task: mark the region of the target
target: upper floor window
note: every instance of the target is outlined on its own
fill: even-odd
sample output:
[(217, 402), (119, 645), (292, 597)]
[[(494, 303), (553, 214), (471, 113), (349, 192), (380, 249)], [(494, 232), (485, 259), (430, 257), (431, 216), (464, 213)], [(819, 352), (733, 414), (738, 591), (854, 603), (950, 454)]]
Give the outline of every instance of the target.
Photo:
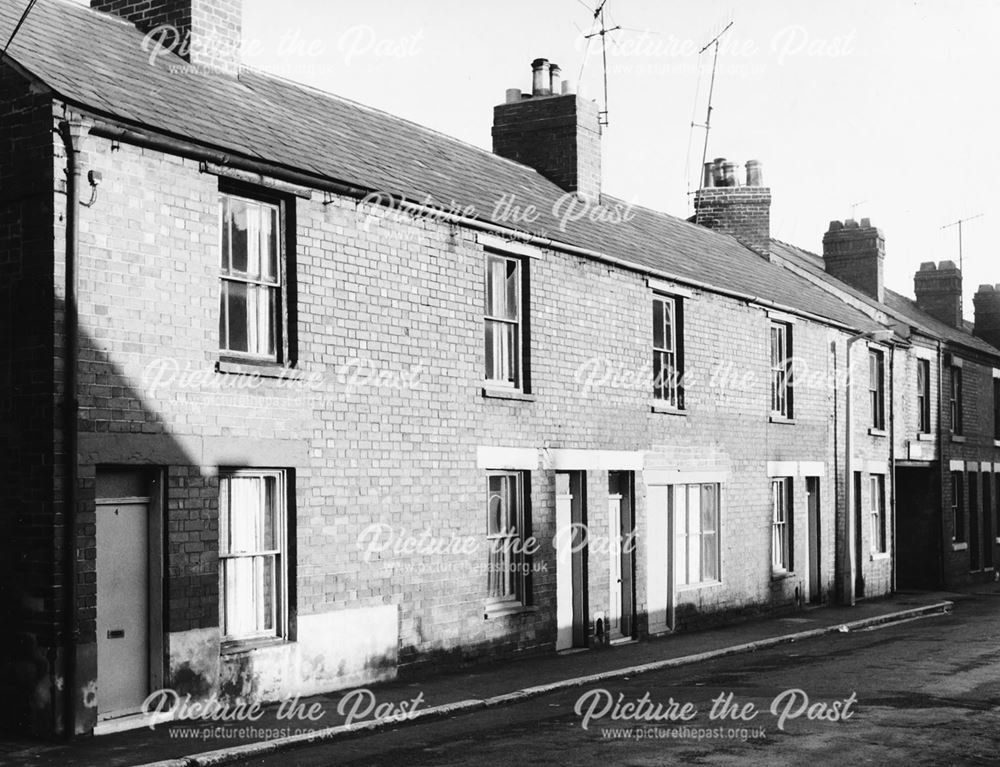
[(962, 366), (951, 366), (950, 397), (951, 432), (955, 435), (962, 435), (964, 432), (963, 415), (963, 371)]
[(791, 326), (785, 323), (777, 322), (772, 322), (770, 326), (771, 395), (771, 414), (788, 419), (792, 417), (792, 404), (790, 374), (791, 352)]
[(228, 640), (236, 640), (283, 636), (287, 610), (284, 594), (287, 510), (286, 506), (285, 473), (280, 471), (239, 470), (223, 473), (220, 477), (219, 500), (219, 547), (220, 611), (223, 637)]
[(792, 477), (776, 478), (771, 481), (772, 525), (772, 569), (779, 573), (792, 571), (793, 544), (792, 539), (793, 532), (792, 523)]
[(489, 384), (518, 389), (524, 389), (524, 373), (523, 354), (525, 342), (524, 324), (523, 263), (519, 258), (492, 253), (486, 253), (485, 293), (485, 335), (486, 379)]
[(281, 264), (282, 235), (281, 208), (279, 204), (223, 192), (220, 196), (221, 249), (221, 279), (219, 329), (221, 351), (249, 357), (277, 360), (280, 356), (281, 342), (282, 269)]
[(870, 478), (870, 509), (871, 531), (871, 547), (873, 552), (884, 554), (887, 550), (887, 537), (885, 505), (885, 475), (872, 474)]
[(869, 349), (869, 391), (872, 429), (884, 430), (885, 426), (885, 364), (884, 351), (873, 349)]
[(487, 600), (493, 606), (509, 603), (528, 605), (528, 570), (527, 551), (529, 544), (527, 497), (527, 487), (530, 473), (521, 471), (490, 472), (487, 477), (487, 529), (486, 533), (489, 556), (487, 567)]
[(919, 433), (928, 434), (931, 430), (930, 375), (930, 361), (925, 359), (917, 359), (917, 394), (918, 428)]
[(653, 299), (653, 397), (671, 408), (683, 408), (683, 394), (681, 386), (682, 364), (682, 339), (680, 315), (681, 300), (671, 297), (656, 295)]

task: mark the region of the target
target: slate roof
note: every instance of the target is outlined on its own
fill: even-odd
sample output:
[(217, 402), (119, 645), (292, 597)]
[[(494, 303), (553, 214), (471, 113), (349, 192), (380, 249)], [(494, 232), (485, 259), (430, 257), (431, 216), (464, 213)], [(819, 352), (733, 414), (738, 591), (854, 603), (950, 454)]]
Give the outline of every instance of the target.
[[(728, 289), (866, 331), (878, 327), (862, 313), (781, 266), (764, 260), (729, 237), (651, 209), (633, 207), (634, 219), (621, 225), (580, 220), (561, 229), (551, 209), (564, 192), (532, 169), (392, 115), (261, 72), (244, 70), (237, 78), (167, 68), (185, 63), (171, 54), (162, 55), (153, 66), (142, 47), (143, 35), (127, 22), (64, 0), (39, 0), (8, 50), (8, 56), (63, 100), (104, 116), (256, 160), (262, 160), (369, 190), (398, 194), (417, 202), (430, 198), (439, 206), (473, 206), (479, 218), (490, 221), (502, 194), (515, 195), (517, 204), (535, 206), (541, 215), (531, 230), (561, 242), (596, 251), (724, 290)], [(6, 40), (29, 0), (4, 0), (0, 5), (0, 38)]]
[(821, 278), (840, 290), (863, 302), (928, 337), (967, 347), (992, 356), (1000, 356), (1000, 350), (971, 334), (971, 325), (965, 321), (961, 330), (941, 321), (921, 310), (913, 300), (887, 288), (884, 295), (884, 302), (880, 302), (826, 272), (821, 256), (781, 241), (772, 239), (771, 244), (772, 252), (798, 265), (809, 273)]

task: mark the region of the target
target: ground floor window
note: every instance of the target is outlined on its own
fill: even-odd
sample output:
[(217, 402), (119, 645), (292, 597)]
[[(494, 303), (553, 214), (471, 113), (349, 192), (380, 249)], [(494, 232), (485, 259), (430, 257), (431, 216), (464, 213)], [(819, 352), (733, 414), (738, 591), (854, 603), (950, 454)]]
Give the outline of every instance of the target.
[(675, 581), (678, 587), (720, 580), (719, 551), (719, 484), (692, 484), (674, 486), (672, 494), (674, 530)]
[(283, 636), (285, 620), (285, 535), (287, 514), (286, 474), (281, 471), (240, 470), (223, 472), (220, 476), (219, 513), (220, 607), (223, 638), (237, 640)]
[(526, 542), (530, 533), (528, 529), (529, 524), (527, 492), (529, 472), (520, 471), (490, 472), (487, 477), (487, 542), (488, 546), (487, 591), (488, 601), (493, 604), (528, 604), (528, 568)]
[(772, 568), (776, 573), (791, 572), (793, 568), (792, 557), (792, 537), (793, 533), (792, 520), (792, 477), (771, 479), (772, 530)]

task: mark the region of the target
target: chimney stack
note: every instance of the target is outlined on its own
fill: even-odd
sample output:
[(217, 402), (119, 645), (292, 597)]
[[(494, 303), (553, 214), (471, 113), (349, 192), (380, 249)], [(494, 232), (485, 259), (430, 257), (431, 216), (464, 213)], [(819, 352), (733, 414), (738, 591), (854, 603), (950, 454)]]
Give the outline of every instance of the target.
[(575, 82), (561, 80), (561, 67), (542, 58), (532, 61), (532, 90), (530, 94), (520, 94), (514, 89), (508, 89), (505, 103), (494, 107), (493, 150), (495, 154), (531, 167), (567, 192), (574, 192), (591, 201), (599, 202), (601, 189), (601, 129), (597, 104), (577, 94)]
[(915, 275), (914, 284), (917, 305), (922, 310), (941, 321), (956, 328), (961, 328), (963, 324), (962, 301), (962, 274), (953, 261), (947, 260), (937, 265), (933, 262), (923, 262)]
[(741, 186), (737, 164), (718, 157), (713, 162), (705, 164), (702, 188), (695, 193), (694, 203), (695, 213), (693, 221), (699, 225), (733, 236), (744, 245), (766, 258), (770, 255), (770, 234), (769, 223), (771, 196), (770, 189), (764, 186), (761, 162), (749, 159), (746, 163), (746, 184)]
[(871, 226), (869, 219), (863, 218), (859, 224), (852, 219), (831, 221), (828, 229), (823, 238), (823, 254), (825, 270), (830, 274), (880, 302), (884, 301), (884, 275), (885, 243), (883, 233), (878, 228)]
[(151, 36), (151, 41), (174, 52), (192, 64), (230, 75), (237, 75), (241, 62), (242, 26), (242, 0), (90, 0), (91, 9), (116, 15), (132, 23), (141, 31)]
[(982, 284), (974, 296), (974, 335), (1000, 350), (1000, 284), (995, 285)]

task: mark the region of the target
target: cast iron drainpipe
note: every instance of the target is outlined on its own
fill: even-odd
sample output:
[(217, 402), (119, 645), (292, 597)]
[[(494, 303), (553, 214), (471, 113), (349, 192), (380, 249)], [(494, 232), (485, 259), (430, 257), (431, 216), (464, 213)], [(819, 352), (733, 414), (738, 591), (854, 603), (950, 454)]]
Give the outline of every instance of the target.
[(64, 572), (65, 582), (64, 648), (65, 652), (64, 713), (64, 734), (69, 740), (75, 736), (77, 682), (76, 648), (79, 628), (76, 607), (76, 593), (77, 563), (76, 559), (78, 454), (77, 349), (78, 345), (77, 286), (77, 267), (79, 244), (78, 192), (80, 175), (78, 152), (78, 142), (85, 128), (79, 121), (62, 121), (59, 125), (59, 133), (66, 149), (66, 192), (64, 334), (63, 450), (64, 472), (63, 507), (65, 538), (65, 553)]

